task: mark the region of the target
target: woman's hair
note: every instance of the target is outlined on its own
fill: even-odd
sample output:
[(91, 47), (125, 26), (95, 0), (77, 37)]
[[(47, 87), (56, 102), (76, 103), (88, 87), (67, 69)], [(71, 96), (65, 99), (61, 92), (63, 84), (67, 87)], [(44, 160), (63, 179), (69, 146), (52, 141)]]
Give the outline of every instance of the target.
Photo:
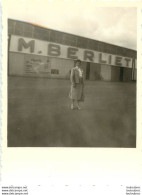
[(79, 62), (81, 63), (81, 60), (80, 59), (76, 59), (74, 62), (76, 66), (76, 63)]

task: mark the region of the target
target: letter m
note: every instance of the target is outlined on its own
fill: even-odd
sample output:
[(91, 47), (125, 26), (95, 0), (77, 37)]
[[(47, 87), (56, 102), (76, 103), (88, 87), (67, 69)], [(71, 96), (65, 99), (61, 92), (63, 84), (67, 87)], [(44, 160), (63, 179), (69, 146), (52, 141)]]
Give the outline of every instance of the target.
[(24, 49), (30, 48), (30, 53), (33, 53), (34, 52), (35, 44), (35, 40), (32, 40), (28, 42), (24, 42), (26, 41), (22, 38), (19, 38), (18, 43), (18, 51), (22, 51), (23, 47), (26, 48)]

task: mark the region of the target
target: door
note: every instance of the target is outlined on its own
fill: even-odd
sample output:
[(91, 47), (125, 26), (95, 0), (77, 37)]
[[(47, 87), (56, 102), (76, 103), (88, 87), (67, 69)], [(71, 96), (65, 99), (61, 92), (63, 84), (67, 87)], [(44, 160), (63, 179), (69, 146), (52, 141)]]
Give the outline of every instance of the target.
[(135, 59), (133, 59), (132, 64), (132, 81), (136, 81), (136, 70), (135, 63)]
[(90, 74), (90, 62), (87, 62), (86, 69), (86, 79), (89, 80)]
[(124, 68), (122, 67), (120, 67), (120, 75), (119, 80), (122, 81), (123, 81)]

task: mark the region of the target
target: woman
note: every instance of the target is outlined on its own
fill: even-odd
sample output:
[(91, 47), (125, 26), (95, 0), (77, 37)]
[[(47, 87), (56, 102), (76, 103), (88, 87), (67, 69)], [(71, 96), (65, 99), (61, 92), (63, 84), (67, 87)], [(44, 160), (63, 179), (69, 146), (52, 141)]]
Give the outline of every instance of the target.
[(71, 87), (70, 94), (69, 96), (72, 101), (71, 104), (71, 109), (74, 109), (75, 107), (75, 103), (76, 101), (77, 108), (80, 109), (81, 109), (79, 103), (80, 101), (84, 101), (84, 75), (82, 67), (81, 62), (80, 60), (76, 60), (75, 62), (75, 66), (76, 67), (72, 68), (70, 76), (71, 83)]

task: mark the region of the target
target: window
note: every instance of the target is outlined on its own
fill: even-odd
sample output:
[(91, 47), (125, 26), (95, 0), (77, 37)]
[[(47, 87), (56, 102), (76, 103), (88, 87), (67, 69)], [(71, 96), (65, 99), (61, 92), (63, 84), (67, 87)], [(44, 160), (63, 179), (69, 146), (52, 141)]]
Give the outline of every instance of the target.
[(23, 36), (24, 34), (24, 27), (23, 22), (16, 21), (15, 29), (15, 33), (16, 35), (20, 35)]
[(59, 74), (59, 70), (57, 69), (51, 69), (51, 74)]
[(86, 45), (87, 49), (98, 51), (98, 41), (90, 39), (88, 39), (87, 42), (87, 47)]
[(63, 38), (62, 42), (63, 40), (63, 44), (71, 46), (75, 46), (76, 48), (77, 44), (77, 39), (76, 41), (77, 37), (76, 36), (68, 34), (63, 33)]
[(50, 37), (50, 31), (47, 29), (42, 28), (40, 27), (34, 26), (34, 31), (33, 29), (34, 35), (33, 34), (34, 38), (44, 40), (49, 41)]
[(33, 35), (33, 25), (27, 23), (23, 23), (24, 32), (24, 36), (28, 37), (32, 37)]
[(79, 37), (77, 37), (77, 47), (84, 48), (88, 47), (87, 46), (87, 38)]
[(53, 42), (58, 43), (62, 43), (62, 41), (63, 33), (62, 33), (55, 31), (51, 31), (50, 37), (50, 41)]
[(8, 34), (14, 34), (14, 31), (15, 21), (8, 20)]

